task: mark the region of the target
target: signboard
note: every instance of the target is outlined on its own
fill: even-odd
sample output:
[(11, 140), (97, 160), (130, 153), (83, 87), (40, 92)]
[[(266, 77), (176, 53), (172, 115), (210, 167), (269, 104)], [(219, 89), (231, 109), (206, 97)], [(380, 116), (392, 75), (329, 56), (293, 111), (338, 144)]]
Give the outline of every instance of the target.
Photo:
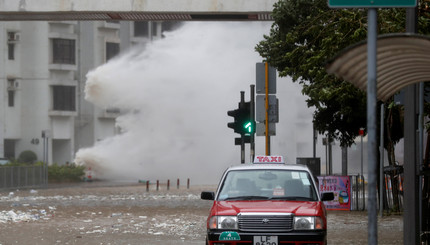
[[(279, 121), (279, 101), (276, 97), (276, 95), (269, 95), (269, 100), (268, 117), (268, 122), (271, 123), (278, 123)], [(261, 122), (265, 122), (266, 118), (266, 106), (265, 108), (266, 99), (265, 95), (257, 95), (256, 98), (256, 108), (255, 113), (256, 121)]]
[(328, 0), (328, 4), (330, 8), (395, 8), (416, 7), (417, 5), (417, 0)]
[(350, 211), (351, 207), (351, 181), (349, 176), (318, 176), (319, 186), (319, 190), (321, 194), (327, 192), (334, 192), (334, 200), (330, 201), (326, 201), (324, 202), (326, 206), (327, 210), (343, 210)]
[[(259, 94), (265, 94), (266, 90), (265, 86), (266, 82), (266, 78), (265, 63), (256, 63), (256, 93)], [(276, 94), (276, 69), (273, 67), (269, 66), (268, 69), (268, 93), (271, 94)]]
[[(264, 123), (257, 123), (256, 126), (256, 135), (259, 136), (265, 136), (266, 126)], [(269, 136), (275, 136), (276, 134), (276, 123), (269, 123), (269, 127), (268, 131)]]
[(254, 163), (284, 163), (284, 161), (283, 156), (273, 156), (257, 155), (256, 157), (255, 155)]
[(359, 134), (360, 136), (364, 136), (364, 131), (365, 129), (364, 128), (360, 128), (359, 130)]

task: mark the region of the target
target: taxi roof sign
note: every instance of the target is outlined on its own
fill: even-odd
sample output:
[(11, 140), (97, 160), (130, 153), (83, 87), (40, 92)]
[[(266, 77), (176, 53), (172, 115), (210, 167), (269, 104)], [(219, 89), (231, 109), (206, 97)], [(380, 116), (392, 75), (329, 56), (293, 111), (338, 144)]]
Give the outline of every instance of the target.
[(284, 161), (283, 156), (273, 156), (257, 155), (256, 157), (255, 155), (254, 163), (257, 164), (284, 164)]

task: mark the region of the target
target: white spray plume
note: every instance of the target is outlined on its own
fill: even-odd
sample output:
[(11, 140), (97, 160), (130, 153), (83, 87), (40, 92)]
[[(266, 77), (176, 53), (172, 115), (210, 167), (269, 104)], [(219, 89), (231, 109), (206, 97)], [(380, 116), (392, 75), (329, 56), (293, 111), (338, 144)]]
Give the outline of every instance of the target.
[[(249, 100), (249, 85), (255, 83), (255, 63), (262, 60), (254, 50), (255, 46), (270, 29), (270, 23), (258, 22), (247, 23), (233, 22), (189, 22), (176, 30), (165, 34), (165, 38), (153, 42), (144, 48), (135, 48), (88, 73), (85, 91), (87, 100), (101, 107), (117, 107), (128, 113), (117, 118), (116, 122), (123, 133), (101, 141), (91, 148), (80, 149), (77, 153), (75, 162), (91, 165), (99, 178), (145, 180), (187, 178), (196, 183), (216, 183), (224, 168), (240, 162), (240, 147), (234, 145), (234, 137), (239, 136), (226, 126), (233, 119), (227, 116), (227, 111), (235, 109), (240, 98), (240, 91), (246, 91), (245, 101)], [(294, 89), (300, 96), (300, 89)]]

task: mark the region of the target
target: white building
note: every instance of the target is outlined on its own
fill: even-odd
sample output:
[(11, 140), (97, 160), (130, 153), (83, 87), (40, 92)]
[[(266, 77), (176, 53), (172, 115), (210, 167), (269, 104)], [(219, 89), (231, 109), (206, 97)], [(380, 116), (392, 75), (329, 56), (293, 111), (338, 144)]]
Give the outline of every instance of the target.
[[(35, 152), (39, 161), (44, 160), (46, 150), (49, 163), (63, 164), (73, 161), (75, 152), (82, 147), (90, 147), (97, 141), (116, 134), (115, 119), (121, 112), (115, 108), (96, 108), (84, 99), (85, 76), (88, 71), (95, 68), (125, 49), (136, 43), (149, 42), (155, 38), (160, 38), (163, 30), (172, 28), (178, 23), (172, 22), (115, 22), (93, 21), (16, 21), (0, 23), (0, 157), (12, 159), (18, 157), (21, 152), (28, 150)], [(45, 146), (45, 139), (47, 139), (47, 150)]]

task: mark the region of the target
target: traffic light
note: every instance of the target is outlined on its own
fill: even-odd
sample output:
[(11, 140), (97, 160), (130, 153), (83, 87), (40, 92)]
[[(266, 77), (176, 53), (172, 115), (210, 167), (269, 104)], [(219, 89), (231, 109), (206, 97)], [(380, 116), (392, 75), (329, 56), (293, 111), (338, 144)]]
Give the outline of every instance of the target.
[(230, 116), (234, 117), (234, 122), (228, 123), (228, 127), (233, 129), (235, 133), (237, 133), (243, 135), (250, 135), (255, 133), (255, 122), (251, 117), (251, 107), (250, 109), (251, 103), (249, 102), (241, 102), (238, 109), (229, 111), (226, 113)]
[(249, 102), (245, 102), (239, 110), (241, 111), (239, 121), (240, 134), (247, 135), (249, 135), (254, 134), (255, 130), (255, 122), (251, 117), (251, 103)]
[(232, 110), (227, 112), (228, 115), (233, 117), (234, 118), (234, 122), (231, 122), (227, 124), (229, 128), (232, 128), (236, 134), (240, 132), (239, 125), (239, 113), (240, 113), (239, 109), (235, 109), (237, 110)]

